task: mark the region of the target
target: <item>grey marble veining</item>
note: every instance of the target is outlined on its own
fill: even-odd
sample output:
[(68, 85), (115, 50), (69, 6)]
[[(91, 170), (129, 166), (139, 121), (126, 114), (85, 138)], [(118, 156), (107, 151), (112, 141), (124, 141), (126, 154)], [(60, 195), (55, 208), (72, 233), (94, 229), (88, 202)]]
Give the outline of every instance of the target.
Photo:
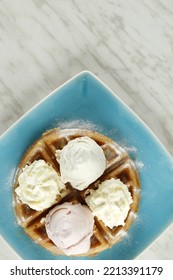
[[(0, 0), (0, 130), (1, 134), (34, 105), (54, 89), (73, 76), (83, 70), (90, 70), (106, 83), (128, 105), (141, 117), (166, 147), (169, 152), (173, 155), (173, 61), (173, 2), (161, 0), (125, 1), (117, 0), (113, 1), (99, 0), (58, 0), (34, 0), (29, 1), (23, 0)], [(141, 254), (138, 258), (173, 259), (173, 246), (172, 242), (173, 232), (173, 226), (170, 226), (154, 243)], [(8, 254), (2, 255), (0, 252), (0, 258), (8, 258)]]

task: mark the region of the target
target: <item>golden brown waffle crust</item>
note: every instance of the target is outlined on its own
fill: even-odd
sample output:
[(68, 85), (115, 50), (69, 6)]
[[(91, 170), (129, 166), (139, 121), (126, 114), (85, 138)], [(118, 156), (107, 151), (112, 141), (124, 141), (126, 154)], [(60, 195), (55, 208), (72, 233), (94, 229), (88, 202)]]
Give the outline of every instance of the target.
[[(85, 199), (87, 195), (89, 195), (91, 189), (97, 189), (100, 183), (111, 178), (119, 179), (127, 185), (132, 197), (133, 201), (130, 207), (124, 226), (119, 226), (112, 229), (106, 227), (102, 221), (95, 217), (94, 232), (91, 241), (91, 247), (87, 253), (79, 256), (93, 256), (111, 247), (115, 244), (121, 241), (126, 234), (137, 215), (140, 198), (140, 182), (136, 166), (125, 150), (117, 143), (108, 137), (100, 133), (84, 129), (63, 129), (55, 128), (45, 132), (36, 142), (31, 145), (25, 153), (20, 162), (16, 174), (13, 188), (14, 210), (17, 221), (25, 230), (26, 233), (30, 238), (43, 247), (54, 254), (59, 255), (64, 255), (64, 253), (58, 249), (48, 237), (45, 228), (45, 218), (49, 211), (54, 207), (65, 202), (79, 203), (86, 205)], [(24, 167), (39, 159), (43, 159), (54, 168), (56, 172), (60, 175), (60, 168), (55, 156), (56, 150), (62, 149), (69, 141), (82, 136), (87, 136), (93, 139), (103, 150), (107, 161), (105, 171), (101, 177), (100, 177), (83, 191), (74, 190), (69, 182), (66, 185), (66, 189), (62, 191), (61, 196), (58, 196), (55, 204), (49, 208), (42, 211), (37, 211), (33, 210), (28, 206), (20, 201), (15, 192), (15, 190), (18, 186), (18, 178)]]

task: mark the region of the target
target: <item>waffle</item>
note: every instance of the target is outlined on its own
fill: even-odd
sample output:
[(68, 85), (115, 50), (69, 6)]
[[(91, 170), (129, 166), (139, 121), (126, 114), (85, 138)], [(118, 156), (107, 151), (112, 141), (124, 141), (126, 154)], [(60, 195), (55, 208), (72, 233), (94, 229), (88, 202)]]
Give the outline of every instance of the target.
[[(98, 133), (87, 130), (71, 129), (66, 129), (62, 130), (55, 128), (44, 133), (26, 152), (20, 162), (16, 176), (13, 190), (14, 204), (14, 209), (18, 223), (24, 228), (27, 235), (40, 245), (51, 252), (56, 255), (64, 255), (47, 236), (45, 226), (45, 218), (48, 213), (54, 206), (66, 202), (79, 203), (86, 205), (85, 199), (90, 193), (90, 189), (96, 189), (100, 183), (111, 178), (119, 179), (127, 185), (132, 197), (133, 201), (125, 221), (125, 225), (112, 228), (105, 226), (103, 222), (96, 217), (95, 218), (93, 235), (91, 238), (91, 245), (89, 251), (79, 256), (92, 256), (111, 247), (122, 240), (135, 218), (138, 210), (138, 206), (140, 198), (140, 184), (138, 174), (134, 162), (129, 157), (125, 150), (109, 138)], [(55, 152), (57, 149), (61, 149), (71, 140), (82, 136), (87, 136), (96, 141), (99, 146), (103, 149), (107, 162), (105, 171), (101, 177), (100, 177), (83, 191), (79, 191), (73, 188), (70, 183), (66, 183), (66, 188), (57, 199), (56, 203), (46, 210), (40, 211), (36, 211), (32, 209), (27, 205), (22, 203), (17, 196), (14, 190), (18, 187), (18, 178), (22, 170), (25, 165), (30, 165), (34, 160), (43, 159), (54, 168), (60, 176), (60, 169), (59, 164), (56, 160), (55, 156)]]

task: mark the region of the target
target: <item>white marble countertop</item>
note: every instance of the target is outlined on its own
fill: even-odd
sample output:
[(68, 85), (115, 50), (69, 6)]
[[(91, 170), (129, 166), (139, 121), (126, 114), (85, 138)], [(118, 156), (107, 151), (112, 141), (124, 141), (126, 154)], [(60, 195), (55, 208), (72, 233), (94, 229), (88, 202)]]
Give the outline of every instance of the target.
[[(128, 104), (144, 121), (149, 126), (173, 156), (173, 66), (173, 0), (156, 0), (130, 1), (82, 0), (33, 0), (29, 1), (23, 0), (0, 0), (0, 133), (2, 133), (34, 105), (54, 89), (73, 76), (83, 70), (90, 70), (100, 78)], [(140, 255), (137, 259), (173, 259), (173, 225), (171, 225), (157, 240)], [(0, 259), (16, 259), (17, 257), (10, 249), (6, 243), (0, 238)]]

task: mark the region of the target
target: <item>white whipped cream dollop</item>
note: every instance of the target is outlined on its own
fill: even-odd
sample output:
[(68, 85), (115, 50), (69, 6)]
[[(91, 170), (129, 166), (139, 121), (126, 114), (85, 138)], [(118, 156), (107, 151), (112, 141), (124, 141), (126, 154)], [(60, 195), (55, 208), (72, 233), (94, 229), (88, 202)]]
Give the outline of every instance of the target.
[(55, 245), (67, 255), (71, 255), (82, 254), (88, 252), (90, 245), (90, 239), (93, 234), (94, 218), (91, 211), (87, 207), (80, 204), (72, 204), (67, 202), (53, 208), (49, 213), (46, 218), (46, 231), (49, 238), (53, 241)]
[(132, 198), (127, 186), (118, 179), (116, 179), (112, 178), (101, 183), (99, 186), (97, 190), (91, 190), (89, 196), (87, 196), (86, 201), (88, 205), (93, 212), (93, 215), (97, 217), (104, 222), (104, 224), (110, 228), (112, 228), (115, 226), (124, 225), (124, 222), (127, 216), (128, 212), (130, 208), (129, 206), (132, 202)]
[(105, 169), (106, 165), (106, 159), (103, 151), (101, 147), (92, 139), (86, 136), (80, 137), (70, 141), (68, 143), (62, 150), (56, 150), (56, 158), (60, 165), (61, 180), (65, 183), (70, 182), (73, 187), (79, 190), (83, 190), (84, 189), (102, 175)]
[(36, 160), (30, 165), (26, 165), (23, 169), (18, 179), (19, 185), (16, 189), (16, 193), (21, 201), (26, 204), (31, 208), (35, 210), (40, 211), (49, 207), (56, 202), (56, 198), (65, 187), (61, 180), (59, 176), (54, 169), (43, 160)]

